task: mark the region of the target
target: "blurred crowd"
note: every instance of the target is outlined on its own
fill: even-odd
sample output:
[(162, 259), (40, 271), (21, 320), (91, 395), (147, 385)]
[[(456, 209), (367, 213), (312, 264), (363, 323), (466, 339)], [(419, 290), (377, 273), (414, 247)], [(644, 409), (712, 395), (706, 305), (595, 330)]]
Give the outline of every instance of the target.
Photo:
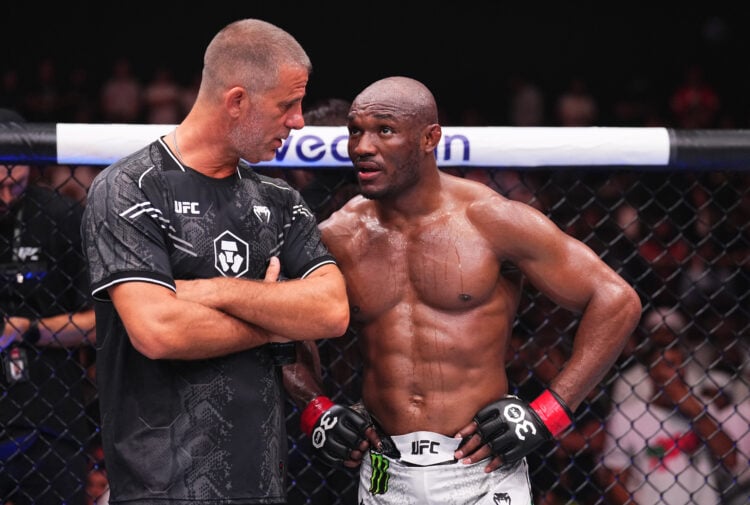
[[(495, 96), (496, 100), (481, 108), (463, 104), (450, 104), (440, 121), (445, 125), (484, 126), (665, 126), (679, 128), (743, 128), (748, 125), (741, 104), (730, 103), (732, 94), (713, 79), (702, 63), (696, 62), (683, 69), (665, 89), (658, 89), (647, 76), (635, 76), (627, 82), (619, 83), (606, 93), (594, 88), (584, 75), (561, 73), (560, 81), (553, 85), (522, 73), (510, 73)], [(165, 63), (148, 69), (139, 68), (129, 57), (118, 57), (103, 72), (81, 66), (63, 67), (51, 58), (41, 59), (33, 68), (3, 68), (0, 83), (0, 107), (14, 108), (31, 122), (92, 123), (136, 123), (177, 124), (192, 105), (200, 78), (199, 73), (185, 75)]]
[[(508, 197), (530, 203), (551, 216), (565, 230), (589, 245), (637, 289), (646, 308), (642, 323), (612, 374), (577, 412), (577, 422), (565, 436), (531, 459), (536, 505), (622, 503), (621, 493), (637, 488), (649, 488), (666, 503), (678, 503), (685, 491), (731, 504), (748, 502), (750, 447), (750, 305), (746, 294), (750, 291), (750, 171), (678, 172), (591, 171), (575, 170), (450, 169), (457, 174), (483, 182)], [(660, 101), (642, 82), (625, 83), (621, 98), (603, 103), (585, 78), (573, 76), (561, 90), (550, 91), (528, 76), (512, 75), (503, 94), (507, 108), (499, 117), (471, 107), (459, 113), (444, 111), (443, 124), (469, 126), (662, 126), (690, 129), (740, 128), (745, 127), (699, 63), (686, 68), (669, 95)], [(53, 60), (41, 60), (33, 76), (6, 68), (0, 84), (0, 107), (15, 108), (31, 122), (178, 124), (194, 102), (199, 76), (181, 81), (169, 67), (158, 67), (150, 76), (139, 75), (129, 59), (117, 59), (107, 77), (96, 82), (85, 68), (60, 69)], [(508, 359), (513, 392), (527, 398), (534, 397), (566, 359), (576, 320), (530, 290), (525, 296)], [(298, 187), (321, 220), (356, 192), (356, 182), (347, 171), (266, 170)], [(53, 170), (35, 167), (38, 181), (85, 204), (86, 189), (101, 167), (59, 166)], [(349, 350), (336, 348), (336, 342), (324, 342), (322, 352), (338, 365), (327, 372), (329, 382), (349, 399), (356, 399), (357, 365)], [(91, 495), (98, 495), (106, 486), (106, 473), (98, 445), (91, 448)], [(89, 415), (96, 420), (95, 361), (91, 348), (84, 348), (79, 356), (90, 372)], [(310, 109), (321, 106), (349, 108), (345, 99), (309, 103)], [(691, 432), (705, 411), (711, 413), (711, 423)], [(666, 419), (680, 414), (686, 422), (667, 424)], [(331, 479), (323, 469), (312, 480)], [(305, 471), (310, 462), (303, 458), (299, 463)], [(692, 476), (692, 483), (679, 479), (679, 475)], [(729, 440), (729, 446), (721, 446), (716, 440)], [(640, 431), (631, 429), (638, 418)]]

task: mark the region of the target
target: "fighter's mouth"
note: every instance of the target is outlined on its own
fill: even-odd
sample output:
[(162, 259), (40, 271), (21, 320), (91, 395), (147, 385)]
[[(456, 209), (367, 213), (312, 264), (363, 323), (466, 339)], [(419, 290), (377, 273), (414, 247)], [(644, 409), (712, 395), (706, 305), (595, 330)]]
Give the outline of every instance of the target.
[(370, 173), (380, 171), (380, 167), (376, 163), (372, 162), (359, 162), (355, 165), (358, 172)]

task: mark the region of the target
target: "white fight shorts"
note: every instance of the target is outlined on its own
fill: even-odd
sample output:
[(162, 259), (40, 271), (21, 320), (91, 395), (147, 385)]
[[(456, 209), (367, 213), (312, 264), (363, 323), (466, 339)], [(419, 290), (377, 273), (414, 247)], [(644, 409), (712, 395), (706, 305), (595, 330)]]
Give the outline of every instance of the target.
[(362, 461), (358, 494), (358, 504), (366, 505), (532, 505), (531, 490), (526, 459), (522, 460), (512, 466), (502, 468), (490, 473), (483, 472), (490, 459), (469, 465), (456, 461), (453, 455), (461, 440), (431, 432), (421, 431), (390, 437), (401, 454), (398, 460), (373, 451), (366, 454)]

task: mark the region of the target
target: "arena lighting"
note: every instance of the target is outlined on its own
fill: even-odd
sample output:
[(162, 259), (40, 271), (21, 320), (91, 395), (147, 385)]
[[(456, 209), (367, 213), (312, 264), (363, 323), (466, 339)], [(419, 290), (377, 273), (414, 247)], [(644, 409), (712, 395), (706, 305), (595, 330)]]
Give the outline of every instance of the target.
[[(657, 127), (442, 127), (443, 137), (436, 151), (439, 166), (446, 167), (564, 167), (630, 166), (692, 168), (698, 169), (747, 167), (750, 163), (750, 130), (685, 130)], [(129, 124), (36, 123), (0, 123), (0, 163), (107, 165), (170, 132), (176, 125)], [(297, 168), (334, 167), (351, 167), (346, 151), (347, 128), (342, 127), (307, 126), (301, 130), (292, 131), (274, 160), (258, 165)]]

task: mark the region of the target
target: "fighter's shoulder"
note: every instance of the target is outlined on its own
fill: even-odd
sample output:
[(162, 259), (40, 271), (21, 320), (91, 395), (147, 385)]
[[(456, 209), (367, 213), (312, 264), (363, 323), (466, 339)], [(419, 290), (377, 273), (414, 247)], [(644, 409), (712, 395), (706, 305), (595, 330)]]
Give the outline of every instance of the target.
[(325, 232), (330, 232), (334, 230), (346, 230), (356, 228), (359, 223), (373, 213), (374, 205), (372, 201), (367, 199), (360, 195), (356, 195), (347, 202), (340, 208), (334, 212), (325, 220), (320, 223), (320, 228)]
[(468, 220), (480, 228), (487, 226), (496, 231), (507, 226), (507, 231), (516, 230), (533, 230), (540, 226), (547, 226), (551, 223), (544, 214), (530, 204), (509, 198), (480, 182), (460, 179), (455, 184), (453, 190), (455, 205), (462, 210)]
[(441, 183), (443, 188), (455, 199), (466, 201), (475, 201), (479, 199), (485, 199), (496, 195), (505, 198), (485, 184), (476, 180), (471, 179), (443, 172), (441, 172)]
[(480, 217), (484, 215), (500, 213), (509, 208), (514, 207), (514, 202), (480, 182), (461, 178), (451, 178), (450, 190), (454, 201), (459, 206), (463, 208), (469, 217), (475, 216)]

